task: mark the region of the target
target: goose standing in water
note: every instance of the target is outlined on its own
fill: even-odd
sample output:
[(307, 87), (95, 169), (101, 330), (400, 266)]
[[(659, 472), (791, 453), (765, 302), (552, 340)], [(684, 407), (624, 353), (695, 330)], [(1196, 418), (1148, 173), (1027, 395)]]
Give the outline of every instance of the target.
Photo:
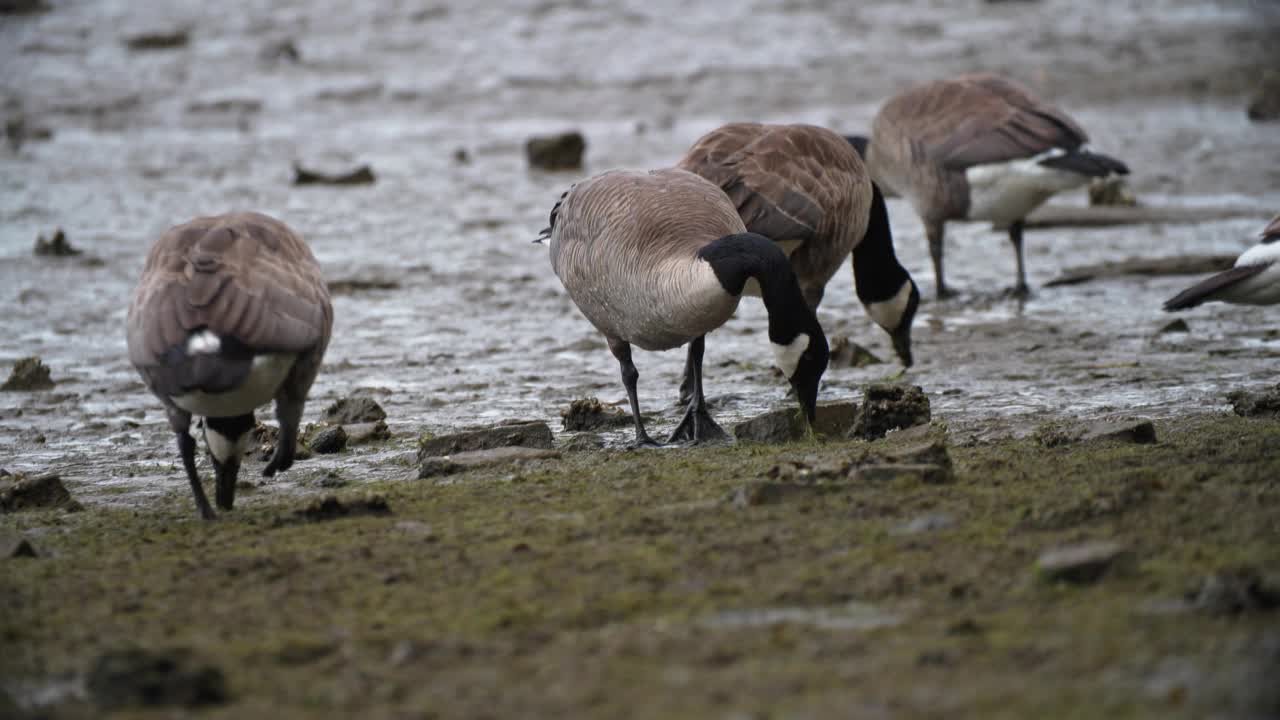
[(550, 223), (540, 239), (550, 238), (551, 265), (577, 307), (604, 336), (619, 365), (633, 415), (637, 445), (655, 444), (645, 431), (639, 409), (636, 387), (638, 374), (631, 357), (631, 345), (654, 352), (688, 344), (687, 367), (691, 369), (692, 393), (688, 408), (668, 442), (716, 440), (726, 435), (708, 414), (701, 381), (705, 335), (728, 321), (749, 284), (757, 284), (768, 314), (768, 333), (777, 363), (787, 377), (810, 424), (815, 419), (818, 384), (829, 360), (827, 339), (805, 298), (785, 254), (767, 238), (747, 231), (731, 202), (716, 185), (685, 170), (666, 169), (649, 172), (609, 171), (578, 183), (563, 195), (551, 212)]
[(823, 128), (807, 125), (773, 125), (733, 122), (700, 137), (677, 165), (719, 185), (734, 203), (748, 231), (772, 238), (788, 255), (809, 306), (816, 310), (824, 295), (824, 289), (846, 258), (851, 256), (856, 294), (871, 318), (890, 335), (895, 352), (904, 368), (912, 366), (911, 327), (919, 301), (918, 289), (907, 270), (898, 262), (883, 197), (873, 182), (856, 150), (842, 136)]
[(1032, 95), (1025, 87), (996, 75), (978, 74), (925, 83), (889, 99), (875, 117), (870, 138), (851, 136), (849, 142), (864, 153), (872, 178), (908, 199), (925, 224), (939, 298), (951, 295), (943, 276), (944, 223), (949, 220), (991, 221), (997, 229), (1007, 228), (1016, 255), (1017, 267), (1016, 295), (1028, 294), (1023, 252), (1024, 217), (1055, 193), (1084, 185), (1095, 177), (1129, 173), (1121, 161), (1089, 150), (1087, 133), (1061, 109)]
[(299, 236), (279, 221), (255, 212), (198, 218), (168, 230), (151, 249), (128, 312), (127, 336), (130, 359), (147, 386), (163, 402), (200, 515), (208, 520), (214, 517), (195, 466), (195, 440), (189, 433), (192, 415), (204, 416), (204, 436), (215, 471), (217, 507), (232, 509), (238, 472), (254, 423), (254, 409), (274, 398), (280, 433), (274, 453), (263, 474), (269, 477), (293, 464), (299, 424), (308, 392), (318, 372), (330, 335), (333, 316), (328, 291), (315, 258)]
[(1261, 234), (1260, 243), (1241, 254), (1232, 268), (1212, 276), (1183, 291), (1164, 304), (1164, 311), (1176, 311), (1191, 308), (1209, 301), (1220, 301), (1237, 304), (1268, 305), (1280, 303), (1280, 214), (1266, 226)]

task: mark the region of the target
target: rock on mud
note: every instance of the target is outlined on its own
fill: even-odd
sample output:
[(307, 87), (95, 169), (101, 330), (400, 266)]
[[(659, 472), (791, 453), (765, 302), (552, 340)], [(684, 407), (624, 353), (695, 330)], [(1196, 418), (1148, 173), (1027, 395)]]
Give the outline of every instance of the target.
[(137, 51), (162, 50), (179, 49), (187, 46), (190, 41), (190, 31), (184, 27), (175, 29), (146, 32), (131, 36), (126, 39), (126, 44), (129, 49)]
[(527, 140), (525, 147), (526, 157), (531, 167), (544, 170), (578, 170), (582, 168), (582, 160), (586, 145), (585, 140), (580, 132), (572, 131), (547, 137), (532, 137)]
[(32, 356), (18, 360), (15, 364), (9, 376), (0, 387), (0, 391), (35, 391), (51, 389), (56, 385), (51, 379), (50, 370), (39, 357)]
[(293, 519), (311, 522), (328, 520), (365, 515), (391, 515), (392, 511), (385, 498), (379, 495), (368, 495), (362, 498), (348, 500), (344, 502), (335, 496), (330, 495), (313, 501), (293, 513)]
[(326, 428), (318, 432), (309, 444), (312, 451), (318, 454), (331, 454), (340, 452), (347, 447), (348, 435), (343, 427), (339, 425)]
[(47, 238), (42, 234), (37, 237), (33, 250), (34, 255), (46, 257), (66, 257), (82, 255), (82, 251), (72, 246), (69, 242), (65, 233), (61, 228), (57, 228), (51, 238)]
[(844, 336), (836, 336), (831, 339), (829, 367), (858, 368), (883, 363), (883, 361), (868, 349)]
[(514, 446), (507, 446), (494, 448), (461, 452), (445, 456), (423, 458), (420, 463), (418, 477), (424, 479), (448, 475), (476, 468), (523, 461), (560, 458), (561, 454), (555, 450)]
[(37, 558), (39, 554), (27, 538), (16, 532), (0, 530), (0, 559), (11, 558)]
[(1186, 333), (1190, 331), (1189, 325), (1184, 318), (1177, 318), (1167, 323), (1157, 330), (1157, 335), (1171, 334), (1176, 333)]
[(1129, 554), (1125, 547), (1116, 542), (1098, 541), (1058, 547), (1042, 553), (1036, 563), (1037, 571), (1041, 578), (1050, 582), (1060, 581), (1075, 584), (1089, 584), (1097, 581), (1127, 558)]
[(562, 427), (565, 431), (591, 431), (626, 426), (632, 422), (629, 414), (611, 406), (603, 405), (595, 396), (573, 400), (568, 408), (561, 411)]
[(1223, 616), (1270, 610), (1280, 608), (1280, 588), (1268, 585), (1265, 578), (1254, 568), (1239, 568), (1210, 574), (1204, 577), (1196, 588), (1187, 594), (1186, 600), (1191, 607), (1206, 614)]
[(124, 649), (105, 652), (96, 659), (86, 678), (86, 689), (95, 702), (104, 709), (132, 707), (161, 707), (165, 706), (198, 707), (225, 703), (229, 698), (224, 674), (217, 667), (197, 660), (186, 650), (155, 651), (139, 649)]
[(268, 43), (259, 51), (259, 58), (268, 63), (276, 63), (280, 62), (297, 63), (301, 61), (301, 54), (295, 42), (291, 39), (286, 38)]
[(294, 186), (317, 185), (333, 185), (338, 186), (371, 184), (375, 182), (376, 178), (370, 166), (364, 165), (350, 171), (338, 173), (327, 173), (308, 169), (296, 164), (294, 168), (295, 176), (293, 182)]
[[(734, 426), (733, 435), (740, 442), (781, 443), (805, 439), (807, 432), (807, 424), (800, 410), (794, 407), (787, 407), (757, 416)], [(854, 423), (860, 409), (856, 403), (837, 402), (817, 405), (813, 430), (817, 433), (837, 437), (845, 435)]]
[(71, 511), (82, 509), (80, 504), (73, 499), (63, 484), (59, 476), (51, 474), (31, 477), (18, 474), (0, 479), (0, 512), (13, 512), (38, 509), (61, 508)]
[(1042, 446), (1051, 448), (1081, 442), (1101, 440), (1138, 444), (1149, 444), (1158, 441), (1152, 420), (1142, 418), (1132, 419), (1106, 419), (1084, 424), (1047, 423), (1038, 427), (1033, 435)]
[(352, 446), (387, 440), (392, 436), (385, 421), (380, 420), (375, 422), (358, 423), (341, 426), (347, 434), (347, 445)]
[(889, 431), (908, 428), (929, 423), (931, 419), (930, 402), (920, 386), (889, 384), (875, 384), (864, 387), (864, 400), (850, 433), (854, 437), (869, 439), (883, 438)]
[(424, 435), (419, 439), (418, 456), (421, 462), (424, 458), (451, 455), (462, 452), (510, 446), (551, 449), (554, 444), (552, 432), (546, 422), (536, 421), (514, 421), (492, 427), (478, 428), (441, 436)]
[(347, 425), (361, 423), (372, 423), (386, 419), (387, 415), (385, 411), (377, 402), (370, 398), (359, 396), (348, 396), (337, 400), (325, 409), (323, 416), (324, 421), (334, 425)]
[[(279, 434), (279, 427), (272, 425), (268, 425), (258, 422), (251, 432), (252, 442), (257, 445), (256, 449), (252, 446), (246, 451), (246, 455), (256, 455), (261, 461), (269, 461), (274, 453), (275, 446), (278, 442)], [(306, 460), (313, 457), (313, 452), (300, 436), (295, 449), (295, 460)]]
[(1251, 100), (1246, 113), (1252, 122), (1273, 122), (1280, 121), (1280, 73), (1272, 71), (1266, 74)]
[(604, 439), (599, 434), (590, 432), (580, 432), (567, 439), (560, 444), (560, 449), (567, 452), (588, 452), (602, 449), (605, 445)]
[(1232, 404), (1235, 414), (1242, 417), (1280, 417), (1280, 383), (1272, 388), (1259, 392), (1244, 390), (1233, 391), (1227, 395), (1227, 399)]

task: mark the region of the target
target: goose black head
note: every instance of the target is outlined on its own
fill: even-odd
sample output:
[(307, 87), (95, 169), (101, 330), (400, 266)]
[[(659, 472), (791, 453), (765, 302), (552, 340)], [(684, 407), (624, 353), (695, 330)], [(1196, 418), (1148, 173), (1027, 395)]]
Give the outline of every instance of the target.
[(789, 340), (781, 342), (771, 336), (771, 342), (777, 364), (787, 378), (796, 393), (797, 399), (810, 425), (816, 420), (816, 407), (818, 388), (829, 361), (829, 348), (827, 340), (815, 317), (812, 323), (803, 332), (798, 332)]
[(911, 328), (919, 305), (920, 295), (918, 288), (909, 276), (896, 292), (886, 300), (867, 302), (865, 308), (870, 317), (889, 334), (896, 354), (904, 368), (910, 368), (914, 362), (911, 347)]

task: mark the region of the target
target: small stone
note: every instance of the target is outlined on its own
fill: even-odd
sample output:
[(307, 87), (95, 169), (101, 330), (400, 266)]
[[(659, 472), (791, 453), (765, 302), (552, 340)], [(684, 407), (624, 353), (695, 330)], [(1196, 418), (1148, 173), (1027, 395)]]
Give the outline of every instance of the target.
[(586, 452), (600, 450), (605, 446), (604, 440), (599, 434), (587, 432), (575, 434), (560, 444), (560, 449), (567, 452)]
[(1190, 331), (1188, 323), (1183, 318), (1177, 318), (1162, 326), (1157, 332), (1157, 335), (1176, 333), (1186, 333)]
[(51, 378), (50, 370), (39, 357), (33, 356), (19, 359), (15, 364), (8, 378), (0, 387), (0, 391), (33, 391), (46, 390), (54, 387), (55, 383)]
[(844, 336), (831, 337), (829, 367), (858, 368), (883, 363), (883, 361), (866, 348)]
[(372, 423), (386, 419), (387, 415), (384, 409), (373, 399), (361, 396), (348, 396), (337, 400), (325, 409), (323, 416), (324, 421), (334, 425), (348, 425), (360, 423)]
[(297, 186), (314, 185), (332, 185), (339, 186), (371, 184), (377, 180), (370, 166), (364, 165), (349, 171), (334, 173), (328, 173), (307, 169), (295, 163), (294, 168), (295, 175), (293, 184)]
[(854, 472), (851, 479), (855, 482), (870, 484), (883, 484), (902, 481), (929, 484), (946, 484), (954, 479), (951, 470), (938, 465), (928, 464), (875, 464), (858, 467)]
[(352, 446), (388, 440), (392, 436), (386, 422), (380, 420), (376, 422), (342, 425), (347, 435), (347, 445)]
[(80, 504), (73, 499), (57, 475), (46, 475), (30, 477), (19, 474), (0, 480), (0, 512), (12, 512), (35, 509), (62, 508), (70, 511), (81, 510)]
[(957, 523), (955, 517), (946, 513), (931, 513), (918, 516), (892, 529), (890, 534), (902, 536), (923, 534), (954, 527)]
[(525, 146), (526, 157), (531, 167), (544, 170), (578, 170), (582, 168), (582, 159), (586, 145), (584, 137), (576, 130), (547, 137), (533, 137), (528, 139)]
[(1273, 387), (1260, 392), (1245, 390), (1239, 390), (1231, 392), (1227, 396), (1228, 401), (1232, 403), (1234, 414), (1243, 417), (1280, 417), (1280, 383)]
[(568, 431), (590, 431), (620, 427), (630, 425), (632, 420), (629, 414), (611, 406), (603, 405), (595, 396), (573, 400), (568, 408), (561, 411), (562, 429)]
[(420, 460), (417, 479), (427, 479), (446, 476), (461, 472), (466, 469), (463, 465), (456, 463), (445, 457), (427, 457)]
[(1244, 613), (1272, 610), (1280, 607), (1280, 589), (1267, 585), (1263, 577), (1253, 568), (1239, 568), (1211, 574), (1203, 578), (1198, 587), (1187, 595), (1187, 602), (1198, 611), (1211, 615), (1236, 615)]
[(877, 439), (882, 438), (891, 430), (908, 428), (931, 422), (930, 402), (920, 386), (888, 384), (876, 384), (864, 387), (864, 401), (857, 419), (850, 433), (854, 438)]
[(37, 558), (39, 554), (27, 538), (16, 532), (0, 530), (0, 558)]
[(950, 470), (953, 466), (946, 441), (940, 438), (931, 438), (926, 440), (905, 445), (889, 451), (886, 455), (892, 462), (912, 464), (933, 464)]
[(469, 153), (465, 148), (459, 147), (453, 151), (453, 159), (455, 164), (462, 165), (470, 164), (471, 160)]
[(364, 515), (388, 515), (392, 512), (385, 498), (379, 495), (369, 495), (363, 498), (341, 501), (336, 496), (330, 495), (314, 501), (292, 514), (295, 519), (307, 521), (322, 521)]
[(38, 235), (33, 250), (34, 255), (46, 257), (68, 257), (81, 255), (82, 251), (72, 246), (69, 242), (65, 233), (61, 228), (57, 228), (51, 238), (46, 239), (43, 234)]
[(137, 51), (160, 50), (178, 49), (187, 46), (190, 40), (189, 30), (182, 28), (177, 29), (142, 33), (127, 38), (126, 43), (129, 49)]
[(138, 649), (106, 651), (96, 659), (86, 678), (86, 689), (97, 704), (104, 709), (135, 707), (197, 707), (227, 703), (228, 695), (225, 678), (221, 670), (211, 665), (196, 661), (187, 650), (154, 651)]
[(1088, 193), (1090, 206), (1109, 206), (1132, 207), (1138, 205), (1136, 197), (1123, 177), (1113, 175), (1108, 177), (1096, 178), (1089, 184)]
[(471, 429), (442, 436), (423, 435), (419, 440), (418, 451), (420, 459), (450, 455), (462, 452), (509, 446), (516, 446), (549, 449), (554, 447), (554, 438), (549, 426), (543, 421), (514, 421), (495, 426)]
[(301, 61), (301, 54), (293, 40), (288, 38), (267, 44), (259, 53), (259, 58), (267, 62), (282, 62), (297, 63)]
[(1041, 554), (1036, 564), (1038, 573), (1044, 580), (1052, 582), (1059, 581), (1075, 584), (1089, 584), (1098, 580), (1111, 570), (1124, 558), (1128, 555), (1128, 551), (1119, 543), (1106, 541), (1098, 541), (1060, 547), (1049, 550)]
[(348, 437), (344, 428), (340, 425), (323, 429), (308, 443), (312, 451), (318, 454), (331, 454), (340, 452), (346, 448)]
[(1096, 422), (1089, 425), (1084, 429), (1082, 440), (1107, 440), (1138, 444), (1148, 444), (1156, 442), (1156, 435), (1153, 423), (1147, 419), (1131, 419), (1129, 420), (1105, 420)]
[[(780, 443), (802, 440), (807, 436), (807, 424), (799, 408), (789, 407), (764, 413), (734, 426), (733, 435), (739, 442)], [(860, 407), (855, 403), (845, 402), (821, 403), (816, 408), (813, 429), (815, 433), (835, 437), (844, 436), (856, 421)]]
[(1271, 122), (1280, 121), (1280, 73), (1273, 71), (1268, 71), (1263, 77), (1247, 109), (1247, 115), (1252, 122)]

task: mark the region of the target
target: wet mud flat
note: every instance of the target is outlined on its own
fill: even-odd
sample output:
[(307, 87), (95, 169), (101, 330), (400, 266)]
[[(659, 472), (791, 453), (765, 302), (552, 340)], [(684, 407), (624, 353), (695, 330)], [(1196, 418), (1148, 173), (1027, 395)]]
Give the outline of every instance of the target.
[[(1275, 535), (1280, 508), (1280, 419), (1211, 412), (1147, 424), (1142, 432), (1073, 433), (1051, 423), (1022, 439), (962, 442), (939, 421), (874, 439), (656, 451), (576, 450), (421, 480), (409, 461), (373, 482), (327, 490), (324, 501), (271, 494), (208, 524), (197, 520), (184, 488), (174, 488), (142, 509), (36, 510), (4, 516), (3, 529), (27, 539), (35, 556), (5, 557), (0, 587), (2, 705), (45, 717), (93, 717), (104, 708), (191, 707), (208, 717), (306, 717), (329, 712), (380, 717), (939, 717), (1275, 717), (1280, 701), (1274, 678), (1280, 663), (1280, 548)], [(909, 456), (948, 467), (941, 476), (889, 471), (876, 459)]]

